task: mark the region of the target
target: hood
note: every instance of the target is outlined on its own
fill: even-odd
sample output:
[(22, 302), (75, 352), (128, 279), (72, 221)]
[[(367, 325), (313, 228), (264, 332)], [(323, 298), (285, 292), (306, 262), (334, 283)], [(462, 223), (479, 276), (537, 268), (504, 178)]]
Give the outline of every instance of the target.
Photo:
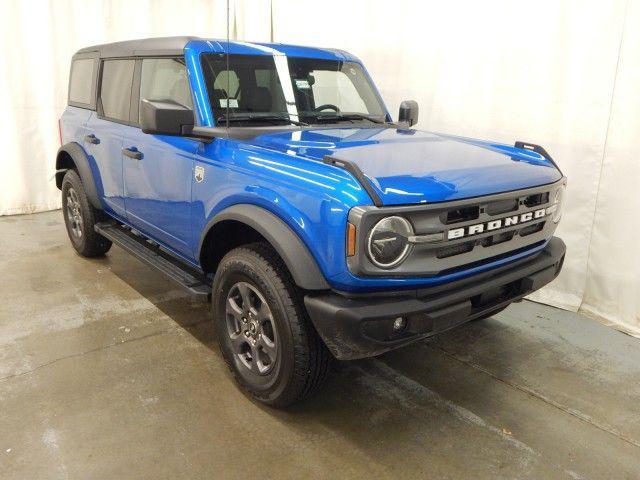
[(552, 183), (560, 179), (562, 175), (554, 165), (540, 154), (506, 145), (415, 130), (400, 130), (393, 128), (355, 128), (351, 127), (295, 131), (262, 135), (252, 139), (251, 144), (320, 162), (327, 155), (355, 163), (370, 181), (384, 205), (399, 205), (448, 201), (527, 188)]

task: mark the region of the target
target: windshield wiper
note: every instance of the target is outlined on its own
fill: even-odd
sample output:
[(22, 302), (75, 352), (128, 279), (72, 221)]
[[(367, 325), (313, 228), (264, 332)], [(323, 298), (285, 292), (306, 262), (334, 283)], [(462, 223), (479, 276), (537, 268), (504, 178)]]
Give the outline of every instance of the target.
[(357, 113), (349, 113), (347, 114), (328, 114), (309, 115), (313, 120), (322, 121), (344, 121), (363, 120), (367, 120), (377, 124), (386, 124), (387, 122), (381, 119), (376, 116), (372, 115)]
[(228, 116), (221, 116), (215, 122), (219, 124), (225, 123), (228, 119), (229, 122), (244, 122), (267, 121), (285, 121), (297, 126), (308, 126), (309, 124), (305, 122), (298, 121), (291, 119), (289, 114), (284, 114), (280, 115), (276, 114), (235, 114)]

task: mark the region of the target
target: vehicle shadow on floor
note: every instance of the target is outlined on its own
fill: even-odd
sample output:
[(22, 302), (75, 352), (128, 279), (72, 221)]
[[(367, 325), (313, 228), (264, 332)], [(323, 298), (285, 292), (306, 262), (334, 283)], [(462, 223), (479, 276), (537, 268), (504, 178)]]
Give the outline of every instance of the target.
[[(352, 428), (351, 435), (362, 436), (361, 441), (368, 442), (373, 436), (383, 440), (392, 428), (400, 433), (416, 423), (416, 417), (432, 416), (429, 430), (437, 427), (436, 417), (451, 409), (446, 400), (431, 390), (432, 384), (439, 385), (443, 378), (451, 378), (452, 370), (469, 369), (465, 366), (446, 356), (438, 346), (438, 342), (449, 336), (459, 335), (457, 329), (441, 335), (438, 339), (425, 340), (377, 358), (346, 362), (334, 362), (329, 380), (323, 389), (310, 399), (283, 412), (256, 405), (294, 427), (297, 423), (305, 429), (309, 421), (321, 420), (331, 431), (347, 433)], [(218, 351), (216, 333), (210, 320), (210, 307), (208, 303), (194, 301), (187, 295), (164, 300), (161, 292), (177, 289), (172, 282), (157, 275), (148, 267), (136, 262), (133, 266), (123, 258), (125, 254), (109, 254), (109, 260), (102, 260), (110, 265), (111, 272), (153, 303), (160, 310), (201, 343), (214, 352), (219, 361), (223, 361)], [(484, 336), (500, 329), (500, 325), (489, 319), (464, 326), (467, 336)], [(483, 397), (488, 392), (477, 392), (479, 398)], [(420, 372), (420, 377), (415, 377), (416, 367)], [(365, 424), (369, 424), (365, 430), (360, 427)], [(393, 418), (392, 425), (386, 421)]]
[[(398, 467), (406, 474), (424, 476), (425, 471), (438, 471), (444, 476), (464, 478), (473, 473), (474, 478), (492, 478), (498, 468), (502, 476), (550, 478), (565, 470), (558, 465), (570, 456), (562, 448), (574, 443), (571, 432), (557, 434), (555, 447), (546, 447), (545, 429), (535, 419), (549, 414), (548, 406), (503, 381), (531, 361), (527, 351), (541, 340), (521, 329), (511, 328), (502, 315), (470, 323), (435, 337), (374, 358), (348, 362), (334, 362), (330, 377), (322, 390), (302, 403), (283, 410), (268, 408), (245, 397), (247, 409), (258, 409), (261, 415), (277, 421), (305, 444), (304, 449), (319, 448), (327, 454), (336, 449), (347, 449), (356, 453), (362, 471), (372, 478), (394, 477)], [(97, 261), (109, 266), (111, 272), (152, 303), (177, 325), (212, 352), (211, 361), (222, 363), (208, 303), (195, 301), (187, 294), (181, 295), (173, 283), (137, 262), (131, 265), (123, 251)], [(570, 424), (569, 417), (552, 409), (553, 421)], [(451, 452), (465, 452), (459, 463), (451, 462)], [(528, 432), (524, 437), (511, 433), (519, 428)], [(489, 364), (492, 371), (486, 371), (477, 364)], [(561, 459), (553, 463), (548, 461), (548, 455)], [(226, 374), (226, 381), (233, 383), (232, 375)], [(550, 357), (544, 361), (553, 362), (558, 359)], [(535, 442), (527, 443), (532, 436)]]

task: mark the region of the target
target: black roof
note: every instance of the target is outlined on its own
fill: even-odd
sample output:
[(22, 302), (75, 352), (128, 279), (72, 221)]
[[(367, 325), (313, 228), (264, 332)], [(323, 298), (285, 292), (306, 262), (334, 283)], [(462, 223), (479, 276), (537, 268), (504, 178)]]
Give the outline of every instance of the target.
[(113, 57), (146, 56), (144, 55), (182, 55), (184, 52), (184, 48), (189, 41), (199, 39), (199, 37), (185, 36), (178, 36), (174, 37), (162, 37), (124, 41), (98, 45), (82, 48), (75, 53), (80, 54), (98, 52), (100, 57), (104, 58)]

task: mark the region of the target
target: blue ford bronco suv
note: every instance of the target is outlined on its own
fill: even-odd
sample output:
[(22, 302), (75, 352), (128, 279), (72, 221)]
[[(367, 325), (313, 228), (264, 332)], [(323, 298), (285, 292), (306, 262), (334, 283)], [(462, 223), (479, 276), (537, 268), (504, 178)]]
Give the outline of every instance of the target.
[(189, 37), (170, 37), (121, 42), (84, 48), (72, 57), (68, 105), (60, 120), (61, 147), (56, 158), (56, 184), (62, 192), (63, 214), (72, 245), (82, 257), (105, 255), (113, 243), (156, 268), (199, 297), (209, 300), (222, 354), (238, 383), (253, 397), (269, 405), (286, 406), (307, 396), (323, 383), (332, 358), (344, 360), (374, 356), (473, 320), (492, 315), (556, 278), (562, 266), (566, 245), (553, 235), (561, 215), (566, 179), (543, 147), (522, 142), (509, 145), (415, 130), (419, 107), (412, 101), (401, 102), (398, 121), (394, 123), (361, 60), (344, 51), (275, 44), (216, 41)]

